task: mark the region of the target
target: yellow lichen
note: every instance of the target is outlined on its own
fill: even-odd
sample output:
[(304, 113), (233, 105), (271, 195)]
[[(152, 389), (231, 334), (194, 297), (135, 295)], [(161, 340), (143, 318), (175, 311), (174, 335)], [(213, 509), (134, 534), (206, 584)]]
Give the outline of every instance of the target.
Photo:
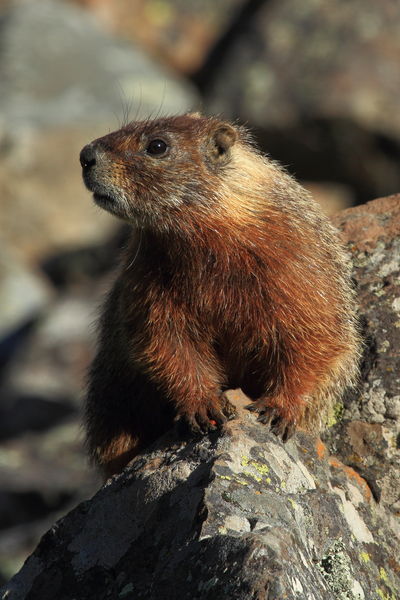
[(327, 428), (332, 427), (342, 419), (344, 411), (344, 405), (342, 401), (339, 401), (334, 405), (333, 410), (329, 418), (327, 424)]
[(386, 592), (380, 588), (377, 588), (376, 590), (378, 595), (381, 600), (396, 600), (396, 598), (393, 593)]
[(360, 555), (359, 554), (361, 560), (365, 563), (369, 562), (370, 560), (370, 555), (366, 552), (361, 552)]
[(266, 475), (268, 474), (270, 470), (268, 466), (261, 463), (255, 461), (251, 461), (251, 466), (252, 466), (262, 475)]
[(379, 571), (379, 575), (381, 580), (382, 580), (386, 583), (388, 583), (388, 576), (384, 568), (382, 566)]
[(260, 477), (251, 472), (246, 470), (247, 471), (243, 471), (243, 475), (244, 474), (254, 479), (255, 481), (260, 482), (262, 481), (262, 477)]
[(247, 486), (248, 484), (248, 482), (244, 480), (237, 478), (235, 478), (235, 482), (240, 483), (238, 484)]

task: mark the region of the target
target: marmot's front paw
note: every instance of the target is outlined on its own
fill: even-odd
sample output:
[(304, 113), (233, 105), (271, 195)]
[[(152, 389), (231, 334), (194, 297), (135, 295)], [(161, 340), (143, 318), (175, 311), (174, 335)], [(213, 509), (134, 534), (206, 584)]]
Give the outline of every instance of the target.
[(177, 419), (187, 427), (192, 433), (199, 434), (205, 434), (210, 431), (214, 431), (222, 428), (225, 423), (237, 414), (233, 406), (223, 393), (217, 401), (209, 401), (208, 403), (198, 407), (191, 412), (187, 411), (179, 413)]
[(296, 419), (289, 417), (286, 411), (278, 406), (268, 403), (268, 400), (260, 399), (249, 404), (245, 408), (253, 412), (258, 413), (257, 421), (267, 426), (269, 426), (271, 431), (285, 442), (292, 437), (295, 432), (297, 424)]

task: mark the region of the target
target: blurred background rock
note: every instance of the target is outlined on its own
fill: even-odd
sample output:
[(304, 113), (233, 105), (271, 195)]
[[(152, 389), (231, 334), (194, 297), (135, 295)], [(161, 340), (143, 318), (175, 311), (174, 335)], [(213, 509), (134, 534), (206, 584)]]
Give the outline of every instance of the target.
[(400, 7), (397, 0), (350, 0), (344, 3), (325, 0), (228, 0), (196, 2), (191, 0), (0, 0), (0, 581), (16, 571), (41, 534), (74, 504), (91, 495), (99, 484), (84, 457), (79, 417), (85, 371), (93, 352), (93, 326), (97, 306), (109, 283), (118, 254), (126, 236), (126, 228), (94, 206), (81, 181), (78, 153), (84, 144), (132, 119), (196, 109), (240, 120), (251, 128), (262, 147), (305, 183), (330, 215), (346, 206), (400, 191)]

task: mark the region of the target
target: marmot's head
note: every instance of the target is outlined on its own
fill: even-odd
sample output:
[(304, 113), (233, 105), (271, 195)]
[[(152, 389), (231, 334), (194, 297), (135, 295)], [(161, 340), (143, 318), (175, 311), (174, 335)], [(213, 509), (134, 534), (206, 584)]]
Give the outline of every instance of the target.
[(206, 118), (196, 113), (150, 121), (134, 122), (117, 131), (95, 140), (83, 148), (80, 155), (84, 181), (89, 190), (93, 192), (95, 203), (118, 217), (135, 223), (140, 226), (160, 227), (182, 217), (182, 211), (194, 206), (208, 208), (217, 200), (218, 180), (229, 166), (232, 150), (242, 132), (230, 124), (215, 118)]

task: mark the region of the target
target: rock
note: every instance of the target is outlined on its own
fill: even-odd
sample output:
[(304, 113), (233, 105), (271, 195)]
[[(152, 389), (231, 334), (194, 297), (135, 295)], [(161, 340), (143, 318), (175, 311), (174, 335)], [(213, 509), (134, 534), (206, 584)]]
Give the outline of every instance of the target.
[[(342, 230), (353, 259), (366, 343), (359, 389), (348, 394), (337, 411), (337, 421), (320, 440), (299, 431), (285, 446), (242, 409), (243, 399), (237, 391), (230, 398), (239, 406), (240, 418), (229, 423), (224, 434), (188, 441), (169, 433), (89, 501), (78, 506), (51, 529), (17, 575), (3, 589), (3, 598), (18, 599), (74, 598), (81, 599), (116, 597), (155, 598), (213, 598), (312, 600), (394, 600), (400, 583), (399, 468), (399, 347), (398, 332), (400, 200), (399, 194), (342, 212), (333, 220)], [(81, 499), (87, 477), (78, 447), (73, 446), (66, 424), (47, 431), (45, 446), (40, 450), (38, 433), (24, 437), (21, 451), (17, 439), (8, 439), (0, 456), (0, 482), (5, 510), (14, 500), (20, 506), (12, 529), (3, 530), (0, 557), (6, 575), (12, 571), (6, 564), (12, 557), (14, 568), (25, 550), (32, 548), (34, 535), (48, 525), (52, 512), (29, 523), (21, 522), (28, 512), (23, 502), (29, 489), (48, 510), (63, 499), (70, 504)], [(85, 309), (70, 299), (58, 308), (67, 317), (59, 322), (55, 312), (43, 330), (53, 342), (46, 348), (56, 357), (56, 340), (80, 339), (79, 329), (85, 329)], [(66, 309), (69, 302), (75, 309), (72, 328)], [(35, 345), (39, 354), (42, 342)]]
[(42, 0), (37, 6), (26, 0), (14, 0), (2, 9), (1, 29), (2, 47), (0, 54), (0, 76), (2, 80), (2, 93), (0, 105), (5, 125), (12, 130), (28, 125), (35, 126), (55, 126), (83, 124), (114, 123), (117, 115), (123, 116), (124, 104), (146, 116), (155, 111), (181, 112), (190, 108), (196, 97), (190, 85), (158, 66), (139, 49), (113, 38), (105, 32), (88, 12), (73, 4), (60, 1)]
[(52, 296), (52, 291), (45, 279), (37, 270), (29, 268), (18, 256), (8, 249), (4, 240), (0, 238), (0, 360), (0, 364), (7, 358), (8, 350), (13, 344), (12, 335), (37, 318), (49, 304)]
[(3, 86), (0, 101), (0, 193), (2, 200), (0, 226), (9, 248), (15, 248), (31, 261), (41, 260), (50, 253), (98, 243), (113, 232), (117, 222), (95, 207), (82, 181), (78, 156), (83, 145), (113, 129), (118, 129), (123, 120), (147, 117), (151, 114), (182, 112), (197, 104), (197, 97), (189, 84), (158, 65), (137, 48), (117, 40), (105, 32), (88, 12), (75, 5), (60, 1), (44, 0), (36, 4), (23, 0), (16, 0), (0, 6), (0, 78)]
[(101, 240), (98, 244), (87, 245), (76, 248), (71, 248), (51, 254), (41, 261), (41, 268), (54, 286), (63, 291), (67, 288), (72, 289), (78, 287), (89, 287), (101, 277), (106, 275), (117, 267), (122, 249), (124, 248), (132, 229), (127, 223), (118, 227), (113, 235)]
[(302, 117), (315, 114), (322, 118), (339, 117), (356, 121), (383, 133), (400, 135), (400, 119), (397, 113), (398, 101), (396, 91), (400, 84), (400, 75), (396, 66), (400, 45), (400, 23), (392, 17), (394, 8), (389, 1), (383, 6), (369, 1), (353, 0), (327, 11), (322, 0), (300, 4), (294, 0), (265, 2), (247, 31), (236, 41), (220, 75), (216, 77), (213, 99), (217, 111), (223, 108), (236, 115), (245, 112), (252, 122), (265, 128), (268, 123), (276, 125), (299, 122)]
[(12, 360), (3, 373), (0, 385), (0, 439), (7, 439), (25, 431), (36, 431), (45, 430), (61, 421), (78, 410), (85, 383), (84, 382), (87, 367), (91, 359), (94, 347), (93, 330), (90, 325), (95, 319), (99, 293), (80, 294), (75, 291), (58, 299), (49, 306), (45, 315), (38, 321), (24, 340), (24, 345), (15, 354)]
[(205, 599), (300, 598), (320, 600), (338, 598), (371, 600), (377, 597), (393, 597), (400, 584), (395, 562), (400, 559), (389, 528), (376, 506), (367, 484), (349, 468), (329, 459), (321, 442), (301, 432), (285, 446), (243, 410), (243, 398), (237, 393), (231, 396), (241, 412), (240, 419), (229, 424), (224, 435), (213, 434), (197, 441), (179, 442), (170, 433), (151, 450), (133, 461), (130, 468), (107, 484), (91, 501), (80, 505), (51, 529), (17, 575), (2, 590), (2, 598), (11, 600), (59, 598), (97, 599), (112, 597)]
[(199, 6), (197, 0), (187, 0), (183, 3), (178, 0), (161, 0), (150, 5), (140, 0), (127, 1), (123, 0), (76, 0), (94, 13), (104, 25), (125, 39), (131, 40), (147, 49), (151, 55), (156, 56), (163, 62), (182, 72), (191, 72), (200, 67), (208, 50), (229, 24), (233, 14), (240, 9), (244, 0), (221, 0), (217, 2), (203, 3), (201, 9), (201, 18), (199, 18)]
[(2, 209), (0, 213), (0, 226), (4, 243), (11, 251), (18, 252), (26, 262), (33, 264), (40, 262), (49, 255), (80, 246), (98, 244), (100, 240), (111, 235), (117, 226), (117, 222), (95, 207), (90, 195), (84, 187), (81, 176), (81, 169), (78, 161), (79, 153), (84, 144), (107, 130), (103, 124), (96, 127), (64, 128), (23, 130), (13, 136), (6, 147), (0, 150), (0, 190), (2, 201)]
[(365, 338), (365, 350), (359, 391), (346, 399), (339, 423), (327, 433), (326, 439), (331, 449), (342, 461), (356, 470), (369, 484), (376, 498), (395, 515), (400, 515), (400, 357), (399, 353), (400, 343), (400, 194), (386, 198), (382, 198), (342, 212), (334, 218), (335, 224), (342, 229), (344, 238), (352, 254), (354, 267), (353, 276), (356, 284)]
[(391, 1), (377, 3), (372, 0), (352, 0), (327, 7), (325, 1), (299, 2), (293, 0), (273, 1), (263, 3), (249, 25), (230, 40), (230, 47), (223, 54), (223, 60), (204, 83), (205, 105), (210, 112), (240, 119), (256, 128), (258, 138), (273, 157), (290, 166), (300, 179), (338, 181), (354, 188), (359, 201), (365, 201), (377, 196), (392, 193), (400, 188), (400, 176), (398, 166), (400, 143), (400, 119), (398, 92), (400, 85), (400, 73), (397, 66), (400, 49), (400, 20), (394, 17), (398, 10)]
[(80, 425), (76, 417), (64, 418), (61, 424), (52, 424), (51, 428), (37, 432), (24, 431), (17, 437), (1, 441), (0, 456), (0, 571), (8, 579), (20, 569), (27, 556), (34, 550), (40, 537), (51, 527), (55, 520), (82, 501), (91, 496), (99, 485), (95, 472), (88, 465), (84, 457)]

